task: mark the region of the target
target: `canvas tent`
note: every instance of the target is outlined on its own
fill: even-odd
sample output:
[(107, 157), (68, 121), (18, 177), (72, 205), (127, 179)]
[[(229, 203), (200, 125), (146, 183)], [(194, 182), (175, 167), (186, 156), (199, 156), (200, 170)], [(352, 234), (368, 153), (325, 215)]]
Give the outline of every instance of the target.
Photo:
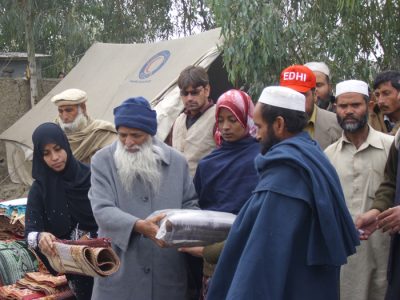
[(221, 42), (219, 28), (199, 34), (179, 39), (148, 44), (118, 44), (96, 43), (89, 48), (81, 60), (66, 77), (47, 94), (41, 101), (14, 124), (0, 135), (0, 139), (5, 141), (6, 146), (8, 170), (12, 181), (31, 184), (29, 163), (32, 158), (32, 145), (31, 136), (34, 129), (40, 124), (47, 121), (54, 121), (57, 114), (56, 108), (50, 100), (53, 96), (68, 88), (78, 88), (88, 92), (88, 113), (93, 118), (113, 121), (113, 108), (129, 97), (136, 96), (143, 96), (148, 99), (157, 112), (159, 128), (157, 134), (160, 139), (164, 140), (168, 134), (176, 118), (183, 109), (176, 82), (180, 72), (188, 65), (199, 65), (208, 69), (211, 86), (211, 95), (214, 100), (224, 91), (231, 87), (227, 79), (227, 75), (223, 67), (218, 46)]

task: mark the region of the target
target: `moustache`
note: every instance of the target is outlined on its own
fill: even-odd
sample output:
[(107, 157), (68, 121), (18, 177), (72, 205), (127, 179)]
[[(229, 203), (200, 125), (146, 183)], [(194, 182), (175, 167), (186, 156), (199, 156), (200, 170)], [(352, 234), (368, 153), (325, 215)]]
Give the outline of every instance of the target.
[(360, 119), (353, 117), (346, 117), (341, 120), (343, 121), (353, 120), (356, 121), (360, 121)]
[(141, 150), (141, 147), (137, 145), (134, 145), (130, 147), (126, 146), (124, 146), (124, 150), (128, 152), (135, 152)]
[(379, 105), (378, 103), (378, 107), (382, 110), (387, 110), (390, 108), (388, 106), (384, 105)]

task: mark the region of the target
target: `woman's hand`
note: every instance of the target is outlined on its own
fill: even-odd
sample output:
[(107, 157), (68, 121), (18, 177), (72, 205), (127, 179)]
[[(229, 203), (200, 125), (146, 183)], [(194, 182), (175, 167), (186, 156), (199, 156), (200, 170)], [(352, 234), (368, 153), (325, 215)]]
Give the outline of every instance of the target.
[(203, 255), (204, 247), (199, 246), (197, 247), (182, 247), (178, 248), (179, 253), (180, 252), (183, 252), (191, 254), (192, 256), (199, 257), (203, 257)]
[(56, 241), (56, 237), (52, 234), (48, 232), (41, 232), (39, 235), (39, 241), (38, 245), (40, 250), (46, 255), (49, 256), (53, 256), (57, 255), (57, 253), (54, 245), (54, 241)]

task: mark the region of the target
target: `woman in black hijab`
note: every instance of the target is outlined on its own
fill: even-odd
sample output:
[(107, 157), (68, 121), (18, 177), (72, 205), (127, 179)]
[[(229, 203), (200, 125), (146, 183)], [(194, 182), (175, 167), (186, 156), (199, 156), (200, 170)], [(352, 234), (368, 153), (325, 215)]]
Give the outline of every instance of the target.
[[(35, 180), (29, 192), (26, 214), (25, 234), (30, 247), (36, 250), (38, 254), (50, 271), (55, 274), (43, 253), (47, 255), (54, 255), (53, 241), (57, 239), (78, 239), (85, 234), (95, 237), (98, 228), (94, 218), (88, 197), (88, 193), (90, 186), (90, 168), (73, 157), (69, 143), (65, 134), (59, 126), (53, 123), (45, 123), (36, 128), (32, 137), (34, 147), (33, 156), (32, 176)], [(70, 286), (78, 299), (90, 299), (93, 285), (93, 278), (84, 276), (67, 274), (67, 278)]]

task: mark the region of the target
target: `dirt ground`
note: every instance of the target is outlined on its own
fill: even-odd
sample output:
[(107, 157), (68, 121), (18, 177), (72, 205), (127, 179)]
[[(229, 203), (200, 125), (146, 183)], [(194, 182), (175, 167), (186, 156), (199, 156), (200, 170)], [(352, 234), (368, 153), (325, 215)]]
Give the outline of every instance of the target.
[(8, 179), (3, 179), (3, 182), (0, 182), (0, 200), (10, 200), (25, 197), (27, 196), (29, 189), (29, 187), (21, 184), (16, 184), (12, 182), (7, 178)]

